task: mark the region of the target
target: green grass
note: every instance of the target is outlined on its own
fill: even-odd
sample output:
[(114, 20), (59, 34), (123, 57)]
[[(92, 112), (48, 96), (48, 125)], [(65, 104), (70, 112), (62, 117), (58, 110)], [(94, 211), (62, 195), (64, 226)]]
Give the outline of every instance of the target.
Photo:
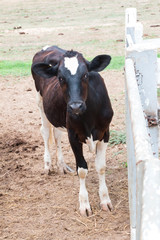
[(128, 166), (127, 162), (123, 162), (122, 164), (124, 168), (127, 168)]
[[(10, 61), (4, 60), (6, 61), (0, 61), (0, 75), (3, 76), (29, 76), (31, 73), (31, 61), (25, 61), (27, 62), (21, 61)], [(124, 63), (124, 57), (122, 56), (115, 56), (114, 58), (113, 56), (110, 64), (106, 69), (106, 70), (108, 69), (115, 70), (119, 70), (123, 69)], [(88, 58), (88, 60), (91, 60), (93, 58)]]
[(113, 56), (111, 62), (107, 68), (107, 69), (116, 70), (122, 70), (124, 66), (125, 61), (125, 57), (121, 56)]
[[(112, 56), (111, 62), (110, 63), (106, 69), (107, 71), (107, 69), (114, 70), (122, 70), (124, 66), (125, 62), (125, 57), (123, 56)], [(88, 58), (87, 57), (88, 61), (90, 61), (94, 58)]]
[(111, 130), (110, 133), (109, 145), (110, 144), (112, 146), (120, 144), (125, 144), (126, 142), (126, 134), (124, 132), (120, 131)]
[(160, 53), (157, 54), (158, 58), (160, 58)]
[(29, 76), (31, 73), (31, 63), (30, 61), (26, 62), (16, 61), (0, 61), (0, 75), (3, 76), (11, 76), (9, 75), (16, 76)]

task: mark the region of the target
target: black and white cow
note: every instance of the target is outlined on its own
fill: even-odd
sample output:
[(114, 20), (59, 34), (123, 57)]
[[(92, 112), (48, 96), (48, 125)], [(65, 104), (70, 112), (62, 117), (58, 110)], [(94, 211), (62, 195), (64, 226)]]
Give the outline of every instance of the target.
[(62, 173), (67, 167), (63, 160), (63, 157), (61, 149), (61, 133), (60, 128), (66, 128), (68, 133), (69, 140), (76, 160), (76, 166), (80, 181), (79, 201), (80, 205), (80, 213), (83, 215), (90, 215), (91, 211), (85, 181), (86, 176), (88, 171), (87, 164), (84, 158), (82, 146), (84, 143), (88, 144), (90, 151), (96, 151), (95, 165), (99, 178), (99, 187), (100, 205), (103, 210), (112, 210), (112, 206), (105, 180), (105, 156), (107, 145), (109, 138), (109, 127), (113, 114), (113, 112), (110, 101), (104, 81), (98, 72), (102, 71), (110, 63), (111, 57), (108, 55), (98, 55), (90, 62), (85, 59), (81, 54), (75, 51), (67, 51), (54, 46), (44, 48), (33, 57), (32, 74), (35, 81), (36, 89), (38, 93), (38, 104), (40, 111), (42, 123), (41, 132), (44, 140), (45, 148), (44, 159), (45, 165), (45, 169), (49, 170), (51, 166), (51, 159), (49, 149), (49, 142), (52, 126), (54, 132), (55, 142), (57, 146), (57, 165)]

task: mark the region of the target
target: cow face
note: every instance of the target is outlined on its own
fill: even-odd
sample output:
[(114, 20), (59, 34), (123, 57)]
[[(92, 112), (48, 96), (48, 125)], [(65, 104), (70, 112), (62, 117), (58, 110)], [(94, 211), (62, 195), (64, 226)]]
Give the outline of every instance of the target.
[(57, 75), (63, 94), (64, 98), (67, 104), (67, 110), (70, 115), (76, 117), (83, 114), (86, 109), (86, 101), (88, 92), (89, 76), (89, 71), (94, 71), (98, 72), (101, 71), (110, 63), (111, 57), (107, 55), (100, 55), (96, 57), (90, 62), (84, 59), (80, 53), (72, 51), (67, 51), (63, 56), (57, 64), (56, 66), (53, 66), (49, 63), (39, 63), (32, 65), (32, 71), (44, 78), (50, 78)]
[(89, 74), (88, 70), (87, 65), (81, 54), (71, 51), (73, 52), (67, 52), (61, 60), (59, 66), (57, 76), (59, 80), (63, 93), (64, 98), (67, 103), (67, 110), (69, 114), (73, 116), (77, 115), (77, 116), (82, 114), (86, 111), (86, 106), (85, 102), (87, 98), (88, 88)]

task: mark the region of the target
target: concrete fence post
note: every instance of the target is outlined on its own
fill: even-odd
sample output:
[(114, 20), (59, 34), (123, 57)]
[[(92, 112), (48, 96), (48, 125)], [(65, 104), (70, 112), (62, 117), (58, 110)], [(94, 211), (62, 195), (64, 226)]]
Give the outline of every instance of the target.
[(158, 117), (157, 90), (157, 82), (160, 82), (160, 64), (157, 58), (157, 48), (160, 48), (160, 39), (143, 40), (143, 25), (137, 21), (137, 12), (135, 8), (126, 9), (125, 22), (126, 26), (125, 31), (126, 58), (125, 62), (126, 90), (126, 119), (127, 141), (128, 163), (128, 174), (129, 196), (130, 217), (131, 233), (131, 240), (160, 240), (160, 162), (158, 158), (158, 125), (159, 121)]

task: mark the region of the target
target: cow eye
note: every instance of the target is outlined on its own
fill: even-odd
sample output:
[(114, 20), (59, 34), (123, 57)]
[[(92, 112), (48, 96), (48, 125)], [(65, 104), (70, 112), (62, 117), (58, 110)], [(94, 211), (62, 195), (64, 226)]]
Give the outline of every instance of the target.
[(84, 73), (83, 80), (85, 80), (85, 82), (88, 78), (88, 73), (86, 73), (85, 75)]
[(59, 81), (61, 84), (65, 82), (64, 78), (63, 77), (59, 77)]

